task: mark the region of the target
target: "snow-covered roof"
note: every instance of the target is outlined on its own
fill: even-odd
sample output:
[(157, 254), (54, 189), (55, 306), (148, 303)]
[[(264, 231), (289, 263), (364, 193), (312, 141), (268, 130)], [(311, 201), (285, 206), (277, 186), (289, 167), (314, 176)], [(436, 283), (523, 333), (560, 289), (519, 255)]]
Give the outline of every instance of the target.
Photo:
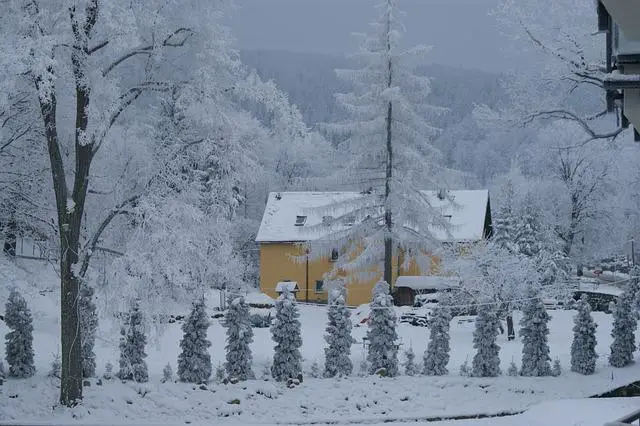
[(275, 303), (273, 299), (264, 293), (258, 292), (250, 292), (245, 297), (245, 302), (249, 305), (266, 305), (273, 306)]
[[(323, 227), (313, 226), (323, 224), (322, 208), (362, 196), (359, 192), (271, 192), (268, 197), (266, 207), (256, 239), (257, 242), (300, 242), (316, 240), (322, 237)], [(437, 229), (432, 231), (435, 237), (448, 242), (477, 241), (483, 239), (485, 219), (489, 197), (489, 190), (452, 190), (448, 192), (453, 198), (453, 204), (446, 200), (439, 200), (437, 191), (423, 191), (433, 208), (440, 210), (444, 216), (448, 216), (451, 223), (450, 236), (443, 230)]]
[(431, 276), (401, 276), (396, 279), (395, 287), (400, 288), (409, 288), (415, 290), (441, 290), (454, 288), (459, 286), (460, 282), (459, 278), (455, 277)]
[(276, 287), (276, 291), (277, 293), (281, 293), (285, 291), (286, 288), (290, 292), (295, 292), (299, 291), (299, 288), (297, 282), (293, 281), (282, 281), (277, 283)]

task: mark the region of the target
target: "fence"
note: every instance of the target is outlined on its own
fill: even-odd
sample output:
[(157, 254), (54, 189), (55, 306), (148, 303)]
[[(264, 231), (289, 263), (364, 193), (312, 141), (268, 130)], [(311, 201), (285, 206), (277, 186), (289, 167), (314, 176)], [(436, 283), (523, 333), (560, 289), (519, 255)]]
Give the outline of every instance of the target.
[(634, 422), (639, 422), (636, 424), (640, 425), (640, 410), (637, 410), (615, 421), (606, 423), (604, 426), (625, 426), (634, 424)]

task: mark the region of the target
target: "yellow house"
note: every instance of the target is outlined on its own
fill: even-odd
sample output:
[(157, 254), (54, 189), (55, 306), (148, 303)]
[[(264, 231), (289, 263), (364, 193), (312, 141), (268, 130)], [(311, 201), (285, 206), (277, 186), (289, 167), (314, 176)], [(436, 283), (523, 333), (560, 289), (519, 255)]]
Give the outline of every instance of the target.
[[(338, 254), (336, 250), (328, 256), (318, 258), (305, 252), (304, 243), (321, 238), (322, 224), (327, 217), (322, 215), (322, 208), (359, 196), (357, 192), (271, 192), (268, 197), (262, 221), (256, 239), (260, 247), (260, 283), (261, 291), (274, 298), (285, 288), (294, 289), (297, 299), (301, 301), (326, 303), (328, 296), (325, 280), (328, 273), (333, 271)], [(429, 197), (431, 206), (439, 208), (444, 216), (452, 223), (450, 233), (434, 234), (444, 243), (467, 244), (482, 240), (491, 235), (491, 214), (488, 190), (452, 190), (447, 193), (453, 197), (455, 206), (441, 199), (437, 191), (422, 191)], [(370, 302), (373, 287), (383, 274), (375, 268), (366, 280), (349, 277), (347, 288), (347, 305), (354, 306)], [(423, 270), (413, 262), (404, 269), (402, 259), (395, 258), (392, 288), (398, 276), (422, 276), (436, 273), (438, 261), (434, 258), (427, 270)], [(340, 275), (345, 275), (344, 271), (336, 271)]]

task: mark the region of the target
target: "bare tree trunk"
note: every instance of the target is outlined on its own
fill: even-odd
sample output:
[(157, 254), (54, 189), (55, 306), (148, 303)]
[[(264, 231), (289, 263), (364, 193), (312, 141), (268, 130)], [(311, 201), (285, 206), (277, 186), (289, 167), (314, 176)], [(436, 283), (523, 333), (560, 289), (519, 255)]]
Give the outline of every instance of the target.
[(3, 250), (6, 254), (12, 257), (16, 257), (17, 241), (17, 225), (15, 220), (12, 216), (9, 220), (6, 226), (5, 239)]

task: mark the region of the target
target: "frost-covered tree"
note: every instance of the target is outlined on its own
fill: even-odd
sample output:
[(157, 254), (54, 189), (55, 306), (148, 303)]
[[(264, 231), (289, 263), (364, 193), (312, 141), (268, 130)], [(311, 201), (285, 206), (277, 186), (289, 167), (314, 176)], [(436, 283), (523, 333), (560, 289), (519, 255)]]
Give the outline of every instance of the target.
[(437, 307), (434, 311), (430, 327), (430, 339), (426, 350), (424, 354), (422, 374), (429, 375), (444, 375), (448, 374), (447, 365), (449, 361), (450, 343), (450, 337), (449, 332), (451, 316), (449, 309), (442, 307)]
[(403, 365), (406, 376), (413, 376), (419, 373), (419, 369), (415, 362), (415, 354), (412, 347), (410, 347), (404, 352), (405, 357), (405, 361)]
[(396, 329), (397, 325), (397, 320), (392, 298), (389, 292), (389, 285), (383, 281), (379, 281), (373, 288), (370, 314), (368, 323), (367, 340), (369, 344), (368, 348), (367, 359), (369, 366), (369, 374), (375, 374), (384, 369), (384, 375), (392, 377), (398, 375), (398, 337)]
[(246, 380), (255, 378), (252, 368), (253, 358), (250, 345), (253, 341), (253, 331), (250, 321), (249, 308), (242, 296), (238, 297), (232, 296), (225, 319), (226, 333), (226, 359), (225, 366), (228, 377), (240, 380)]
[[(326, 256), (332, 249), (340, 248), (341, 258), (335, 267), (345, 270), (363, 271), (372, 266), (381, 266), (384, 281), (391, 284), (394, 252), (399, 247), (404, 250), (406, 261), (415, 259), (421, 264), (430, 265), (430, 258), (424, 253), (433, 253), (440, 243), (433, 233), (450, 227), (449, 223), (435, 204), (449, 203), (449, 199), (443, 191), (443, 201), (420, 191), (426, 188), (444, 188), (441, 154), (429, 143), (440, 131), (430, 123), (444, 110), (427, 104), (431, 88), (429, 79), (414, 72), (415, 68), (425, 61), (429, 48), (424, 45), (402, 50), (399, 40), (405, 31), (398, 0), (379, 0), (379, 18), (372, 23), (373, 31), (370, 35), (363, 34), (360, 50), (352, 57), (360, 68), (336, 71), (339, 78), (353, 86), (353, 92), (336, 94), (337, 103), (346, 111), (344, 121), (325, 126), (327, 131), (339, 142), (338, 151), (347, 161), (338, 176), (342, 184), (363, 191), (360, 195), (347, 200), (338, 200), (322, 209), (337, 219), (325, 227), (327, 232), (312, 244), (312, 256)], [(343, 223), (351, 224), (348, 229), (344, 229)]]
[(163, 383), (170, 382), (173, 380), (173, 370), (170, 363), (167, 363), (163, 369), (163, 380), (162, 378)]
[(180, 381), (192, 383), (206, 383), (210, 378), (212, 371), (212, 365), (209, 350), (211, 343), (207, 338), (207, 333), (210, 323), (206, 310), (204, 296), (193, 303), (191, 312), (182, 325), (183, 337), (180, 342), (181, 351), (178, 357), (178, 361), (177, 374)]
[(536, 207), (533, 199), (531, 193), (527, 193), (523, 201), (523, 205), (520, 216), (516, 222), (515, 231), (515, 243), (516, 241), (518, 251), (522, 254), (529, 257), (536, 256), (540, 251), (539, 237), (540, 227), (535, 210)]
[(144, 382), (148, 381), (148, 368), (145, 359), (147, 355), (145, 349), (147, 341), (144, 328), (144, 318), (139, 306), (138, 302), (134, 302), (120, 331), (121, 336), (119, 346), (120, 350), (119, 369), (117, 377), (123, 380), (133, 380), (137, 382)]
[(95, 304), (93, 301), (94, 289), (84, 279), (81, 284), (79, 302), (82, 348), (81, 348), (83, 367), (83, 377), (87, 378), (96, 376), (96, 357), (94, 349), (98, 324), (98, 317)]
[(635, 336), (635, 332), (637, 328), (637, 320), (633, 312), (631, 296), (630, 292), (625, 292), (619, 296), (613, 310), (613, 328), (611, 334), (613, 338), (609, 360), (609, 364), (614, 367), (623, 367), (633, 363), (633, 354), (636, 349)]
[[(32, 157), (40, 172), (37, 179), (24, 184), (39, 186), (43, 171), (49, 174), (47, 192), (52, 202), (40, 203), (39, 197), (25, 199), (47, 207), (46, 221), (35, 215), (29, 219), (50, 228), (60, 256), (62, 378), (59, 401), (70, 406), (82, 399), (83, 353), (78, 301), (81, 281), (91, 275), (92, 258), (99, 252), (116, 248), (119, 255), (109, 269), (118, 277), (98, 299), (115, 311), (129, 309), (120, 305), (139, 295), (150, 317), (175, 302), (185, 302), (212, 281), (211, 275), (234, 277), (239, 264), (232, 226), (237, 207), (246, 199), (243, 189), (258, 175), (262, 165), (255, 146), (293, 129), (284, 118), (277, 123), (283, 125), (275, 132), (275, 123), (264, 125), (244, 107), (250, 100), (266, 106), (272, 98), (258, 90), (261, 83), (250, 82), (228, 31), (221, 23), (231, 1), (150, 2), (141, 0), (56, 0), (35, 2), (0, 1), (0, 87), (0, 123), (5, 122), (5, 87), (23, 88), (32, 111), (23, 122), (35, 129), (23, 139), (32, 140), (40, 152)], [(156, 142), (161, 100), (178, 91), (191, 133), (176, 133), (172, 150)], [(195, 164), (203, 191), (171, 189), (165, 177), (170, 168), (187, 157)], [(9, 130), (1, 124), (0, 147), (21, 133), (18, 124)], [(13, 175), (28, 176), (31, 169), (23, 160), (9, 171)], [(201, 200), (185, 200), (192, 194), (203, 195)], [(5, 171), (6, 162), (0, 159), (0, 170)], [(33, 150), (23, 149), (23, 159)], [(49, 204), (55, 206), (54, 222)], [(288, 143), (292, 140), (283, 137), (279, 143)], [(5, 200), (6, 191), (2, 191), (0, 202)]]
[(573, 328), (574, 336), (571, 348), (571, 371), (586, 375), (593, 374), (598, 356), (596, 352), (596, 331), (597, 325), (594, 321), (591, 314), (591, 308), (585, 295), (576, 303), (577, 313), (574, 319), (574, 326)]
[(5, 307), (5, 313), (4, 322), (11, 331), (5, 335), (5, 358), (8, 364), (8, 377), (26, 378), (33, 376), (35, 372), (33, 344), (33, 320), (31, 312), (25, 300), (17, 290), (13, 289), (10, 294)]
[(352, 326), (350, 316), (352, 315), (346, 307), (344, 293), (343, 289), (333, 289), (329, 295), (328, 308), (328, 322), (326, 330), (325, 340), (328, 345), (324, 350), (325, 354), (325, 362), (324, 377), (347, 376), (351, 375), (353, 369), (353, 365), (350, 357), (351, 351), (351, 346), (354, 340), (351, 334)]
[(275, 306), (276, 312), (274, 321), (271, 327), (272, 338), (276, 344), (274, 351), (274, 356), (271, 368), (271, 376), (278, 381), (285, 381), (291, 378), (295, 378), (302, 373), (301, 357), (300, 348), (302, 346), (301, 325), (299, 319), (299, 314), (294, 295), (286, 290), (277, 298)]
[[(538, 272), (534, 259), (525, 257), (512, 250), (496, 245), (490, 239), (489, 243), (476, 245), (467, 256), (459, 258), (452, 264), (461, 279), (461, 285), (460, 290), (471, 295), (478, 300), (490, 300), (497, 303), (496, 310), (499, 320), (506, 320), (507, 326), (507, 336), (509, 340), (515, 339), (515, 329), (513, 321), (513, 310), (519, 307), (518, 301), (526, 297), (527, 290), (538, 278)], [(499, 330), (503, 332), (502, 323)]]
[(500, 194), (501, 196), (501, 202), (494, 218), (492, 241), (497, 246), (511, 251), (515, 250), (516, 231), (515, 227), (516, 219), (513, 209), (513, 205), (515, 194), (513, 183), (509, 179), (501, 188)]
[(471, 375), (475, 377), (494, 377), (501, 374), (499, 353), (500, 349), (496, 342), (498, 331), (499, 323), (494, 306), (490, 304), (481, 304), (478, 308), (478, 313), (475, 323), (476, 326), (473, 335), (473, 347), (477, 350), (472, 361)]
[(523, 310), (523, 315), (520, 322), (520, 334), (523, 340), (521, 371), (521, 375), (526, 376), (547, 376), (551, 375), (551, 370), (548, 340), (548, 322), (550, 318), (536, 289), (532, 287), (527, 294), (529, 299), (525, 302)]

